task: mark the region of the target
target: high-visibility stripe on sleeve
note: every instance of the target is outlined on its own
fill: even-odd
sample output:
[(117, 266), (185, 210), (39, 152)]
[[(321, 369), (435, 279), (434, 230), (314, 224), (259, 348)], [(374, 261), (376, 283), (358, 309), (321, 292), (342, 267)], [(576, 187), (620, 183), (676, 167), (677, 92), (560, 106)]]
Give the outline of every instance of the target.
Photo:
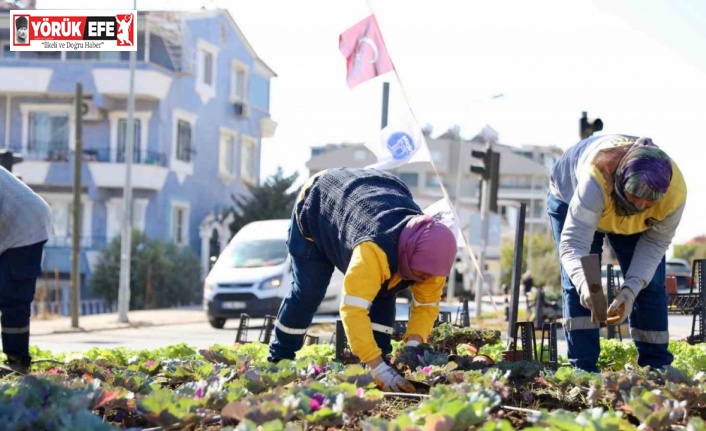
[(348, 305), (369, 310), (371, 307), (372, 303), (364, 298), (348, 295), (343, 295), (342, 300), (342, 305)]
[(380, 324), (376, 323), (372, 323), (371, 326), (373, 331), (380, 332), (391, 335), (394, 333), (394, 328)]
[(302, 329), (291, 328), (287, 327), (282, 324), (277, 320), (275, 323), (275, 327), (281, 331), (287, 334), (294, 335), (303, 335), (307, 333), (308, 328)]

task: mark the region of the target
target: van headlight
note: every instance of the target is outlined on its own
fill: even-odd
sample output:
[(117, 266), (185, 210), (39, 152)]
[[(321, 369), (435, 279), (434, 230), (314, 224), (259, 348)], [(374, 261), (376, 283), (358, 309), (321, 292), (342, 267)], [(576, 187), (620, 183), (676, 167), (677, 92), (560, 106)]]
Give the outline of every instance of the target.
[(216, 284), (211, 282), (205, 281), (204, 284), (204, 297), (207, 297), (214, 289), (215, 285)]
[(280, 275), (267, 279), (260, 283), (260, 289), (262, 290), (277, 289), (281, 287), (283, 277), (284, 276)]

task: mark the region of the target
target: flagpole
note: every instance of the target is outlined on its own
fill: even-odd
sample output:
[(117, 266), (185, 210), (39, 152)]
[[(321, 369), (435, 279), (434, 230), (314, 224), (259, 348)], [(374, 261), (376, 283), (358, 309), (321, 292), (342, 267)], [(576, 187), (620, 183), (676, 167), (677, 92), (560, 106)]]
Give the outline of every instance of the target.
[[(397, 80), (403, 97), (409, 109), (411, 115), (418, 128), (419, 126), (419, 122), (413, 110), (407, 93), (397, 70), (394, 66), (393, 71)], [(481, 268), (463, 231), (461, 233), (469, 256), (478, 274), (482, 274)], [(443, 184), (443, 181), (438, 181), (443, 195), (451, 203), (451, 199), (446, 189)], [(430, 160), (431, 165), (436, 177), (440, 179), (440, 176), (434, 163), (433, 160)], [(375, 15), (371, 0), (366, 0), (371, 14)], [(380, 28), (380, 37), (384, 42), (384, 38), (382, 34), (382, 30)], [(454, 215), (458, 218), (457, 214)], [(491, 300), (492, 302), (492, 295)]]
[(383, 129), (387, 126), (388, 122), (388, 118), (389, 96), (389, 82), (384, 82), (383, 87), (382, 106), (381, 129)]

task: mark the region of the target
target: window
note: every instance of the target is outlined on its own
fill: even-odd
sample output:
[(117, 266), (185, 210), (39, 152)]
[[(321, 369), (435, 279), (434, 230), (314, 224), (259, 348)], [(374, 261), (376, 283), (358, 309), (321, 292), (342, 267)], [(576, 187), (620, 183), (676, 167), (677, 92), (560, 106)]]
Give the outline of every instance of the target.
[(443, 153), (439, 151), (432, 151), (431, 154), (432, 161), (437, 162), (441, 162), (443, 159)]
[(66, 51), (66, 60), (78, 60), (101, 61), (121, 61), (121, 51)]
[(234, 61), (231, 63), (230, 78), (230, 97), (231, 101), (247, 101), (247, 68), (239, 62)]
[(257, 142), (254, 138), (243, 136), (241, 144), (241, 156), (240, 175), (243, 180), (249, 183), (254, 184), (257, 180), (256, 176), (257, 170)]
[(191, 125), (188, 121), (182, 120), (178, 120), (177, 125), (177, 159), (184, 162), (189, 163), (191, 162), (191, 144), (192, 134)]
[(220, 136), (219, 165), (219, 175), (224, 182), (229, 182), (235, 179), (237, 172), (237, 133), (231, 130), (222, 128)]
[(35, 112), (33, 111), (29, 113), (28, 119), (29, 123), (28, 130), (27, 150), (29, 158), (37, 160), (64, 161), (68, 161), (69, 149), (69, 114), (65, 112)]
[[(48, 242), (48, 246), (70, 247), (72, 238), (73, 228), (73, 198), (72, 194), (43, 193), (42, 197), (47, 203), (51, 209), (53, 220), (53, 234)], [(80, 245), (84, 247), (91, 246), (91, 212), (92, 206), (90, 200), (85, 196), (81, 196), (81, 211), (82, 229)]]
[(411, 188), (418, 187), (419, 180), (418, 175), (417, 173), (400, 173), (399, 176), (402, 181), (409, 187)]
[(435, 188), (440, 188), (442, 183), (439, 177), (434, 173), (429, 173), (427, 174), (426, 183), (426, 187)]
[(171, 160), (171, 168), (176, 172), (178, 181), (183, 182), (186, 175), (193, 175), (193, 157), (195, 153), (195, 146), (194, 139), (195, 133), (196, 115), (178, 109), (173, 111), (173, 122)]
[[(124, 215), (123, 198), (113, 198), (106, 201), (107, 221), (106, 220), (107, 230), (106, 235), (108, 240), (121, 235)], [(133, 198), (132, 205), (132, 217), (131, 228), (140, 231), (145, 231), (145, 216), (148, 203), (148, 199), (140, 198)]]
[(188, 204), (182, 203), (172, 204), (171, 225), (171, 236), (174, 243), (178, 245), (188, 245), (188, 225), (189, 211)]
[[(127, 119), (119, 119), (118, 122), (117, 151), (117, 162), (124, 163), (126, 159), (127, 137)], [(138, 163), (142, 160), (141, 149), (141, 123), (139, 119), (134, 119), (134, 124), (133, 161), (134, 163)]]
[(18, 58), (23, 59), (40, 59), (57, 60), (61, 59), (61, 51), (20, 51), (15, 53), (18, 54)]
[[(108, 114), (109, 118), (111, 131), (110, 140), (110, 162), (123, 163), (126, 161), (125, 155), (127, 147), (127, 122), (128, 113), (125, 111), (112, 111)], [(134, 140), (133, 163), (154, 163), (155, 153), (151, 159), (147, 153), (148, 131), (152, 111), (135, 111), (133, 115), (134, 121)]]
[(202, 51), (202, 71), (201, 76), (205, 85), (209, 86), (213, 86), (213, 54), (206, 51)]
[(10, 48), (10, 44), (8, 43), (3, 43), (2, 46), (2, 58), (5, 59), (12, 59), (17, 58), (17, 51), (11, 51)]
[(217, 61), (218, 47), (200, 39), (197, 43), (197, 62), (196, 91), (199, 95), (203, 103), (205, 103), (215, 96)]

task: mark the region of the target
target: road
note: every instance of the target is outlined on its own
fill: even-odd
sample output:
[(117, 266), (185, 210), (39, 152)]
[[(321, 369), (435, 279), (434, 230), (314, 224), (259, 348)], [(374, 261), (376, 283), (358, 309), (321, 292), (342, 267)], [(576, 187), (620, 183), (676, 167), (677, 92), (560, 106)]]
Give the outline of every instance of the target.
[[(196, 348), (206, 348), (214, 344), (230, 344), (234, 342), (237, 330), (238, 319), (227, 321), (225, 328), (220, 330), (214, 329), (207, 323), (200, 323), (107, 330), (91, 332), (79, 332), (41, 335), (33, 335), (30, 341), (32, 345), (55, 352), (82, 352), (94, 347), (114, 348), (121, 346), (136, 350), (145, 349), (152, 349), (181, 343), (185, 343)], [(692, 316), (680, 316), (670, 315), (670, 330), (671, 338), (683, 338), (691, 333)], [(336, 322), (338, 315), (315, 316), (314, 323)], [(558, 351), (560, 355), (566, 355), (566, 344), (561, 329), (558, 341)], [(397, 310), (397, 318), (402, 320), (406, 318), (408, 312), (406, 307), (402, 303)], [(259, 329), (254, 329), (249, 332), (248, 340), (256, 340), (259, 334)], [(261, 325), (263, 319), (251, 319), (251, 326)], [(627, 336), (627, 327), (623, 326), (623, 335)], [(454, 318), (457, 310), (449, 310)]]
[[(221, 330), (214, 329), (206, 322), (200, 323), (105, 330), (90, 332), (70, 332), (58, 334), (31, 335), (30, 343), (42, 349), (47, 349), (53, 352), (81, 352), (96, 346), (110, 348), (122, 346), (132, 349), (152, 349), (180, 343), (185, 343), (196, 348), (205, 348), (216, 343), (223, 344), (231, 344), (235, 340), (239, 319), (231, 319), (226, 322), (226, 326)], [(313, 323), (334, 323), (339, 319), (339, 315), (316, 315)], [(401, 320), (406, 320), (408, 315), (408, 306), (404, 303), (398, 302), (396, 319)], [(259, 329), (249, 331), (248, 340), (255, 340), (259, 335)], [(441, 311), (450, 311), (455, 319), (457, 307), (445, 306)], [(251, 318), (250, 325), (254, 327), (262, 324), (262, 319)], [(469, 307), (472, 316), (474, 309), (471, 303)]]

